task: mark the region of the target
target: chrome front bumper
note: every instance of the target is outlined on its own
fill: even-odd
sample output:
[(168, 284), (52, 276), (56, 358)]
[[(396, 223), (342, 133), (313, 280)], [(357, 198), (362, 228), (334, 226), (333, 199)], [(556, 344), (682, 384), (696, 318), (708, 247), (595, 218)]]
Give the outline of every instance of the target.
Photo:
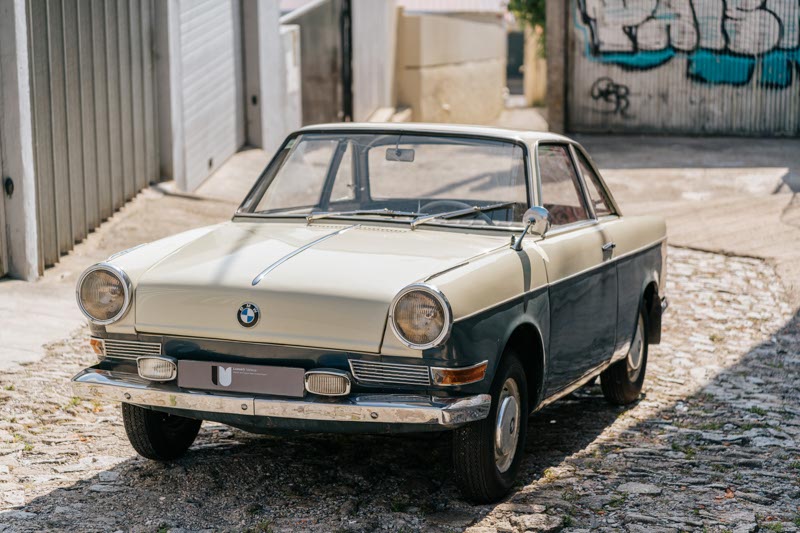
[(303, 399), (279, 399), (255, 397), (251, 395), (233, 395), (181, 389), (173, 384), (161, 384), (142, 379), (136, 375), (89, 368), (72, 377), (73, 390), (76, 396), (88, 399), (123, 402), (150, 407), (192, 411), (329, 422), (349, 422), (437, 426), (446, 428), (459, 426), (486, 418), (490, 410), (491, 396), (486, 394), (460, 398), (440, 398), (428, 396), (396, 394), (356, 394), (341, 398), (328, 398), (309, 396)]

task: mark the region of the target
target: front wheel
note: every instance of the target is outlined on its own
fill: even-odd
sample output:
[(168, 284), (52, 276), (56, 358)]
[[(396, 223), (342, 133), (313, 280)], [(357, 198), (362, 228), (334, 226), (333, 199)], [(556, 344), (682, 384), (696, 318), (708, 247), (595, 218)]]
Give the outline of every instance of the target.
[(601, 374), (601, 387), (606, 400), (615, 405), (626, 405), (635, 401), (641, 392), (645, 376), (648, 353), (647, 324), (647, 317), (644, 310), (640, 310), (635, 332), (626, 358), (611, 365)]
[(527, 429), (529, 411), (526, 374), (518, 356), (513, 353), (506, 353), (502, 360), (491, 389), (492, 403), (488, 417), (455, 430), (453, 449), (455, 480), (463, 496), (474, 503), (490, 503), (499, 500), (512, 488), (516, 479), (523, 453)]
[(151, 460), (165, 461), (179, 458), (187, 451), (194, 441), (199, 431), (202, 421), (164, 413), (129, 404), (123, 402), (122, 407), (123, 424), (130, 443), (138, 454)]

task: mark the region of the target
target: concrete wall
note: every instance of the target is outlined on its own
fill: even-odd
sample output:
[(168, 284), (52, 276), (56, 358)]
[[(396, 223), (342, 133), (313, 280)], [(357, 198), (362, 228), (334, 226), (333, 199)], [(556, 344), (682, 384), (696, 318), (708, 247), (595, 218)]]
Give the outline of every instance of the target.
[(5, 224), (0, 223), (5, 248), (3, 273), (18, 278), (32, 280), (40, 276), (39, 259), (37, 209), (32, 132), (32, 116), (28, 59), (26, 0), (0, 0), (0, 158), (2, 170), (0, 184), (6, 178), (12, 178), (15, 190), (10, 196), (0, 189), (0, 201), (3, 205)]
[(245, 0), (242, 5), (243, 19), (246, 107), (246, 139), (248, 144), (262, 148), (269, 152), (277, 149), (288, 133), (302, 126), (302, 110), (300, 76), (301, 51), (300, 46), (300, 27), (295, 25), (280, 25), (280, 12), (277, 3), (259, 0)]
[[(570, 0), (565, 22), (567, 50), (567, 126), (574, 131), (650, 132), (659, 133), (759, 135), (800, 135), (800, 0), (727, 1), (721, 0)], [(550, 0), (550, 4), (563, 4), (562, 0)]]
[(493, 121), (503, 111), (506, 68), (506, 33), (503, 20), (495, 15), (440, 15), (403, 13), (398, 23), (397, 92), (397, 104), (411, 107), (413, 120), (424, 122), (486, 123)]

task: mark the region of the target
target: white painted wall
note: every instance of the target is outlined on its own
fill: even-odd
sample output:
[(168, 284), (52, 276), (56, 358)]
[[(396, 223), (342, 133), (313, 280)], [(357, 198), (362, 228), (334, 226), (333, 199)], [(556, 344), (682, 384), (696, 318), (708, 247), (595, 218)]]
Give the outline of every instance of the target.
[(288, 133), (302, 126), (302, 104), (300, 88), (300, 28), (295, 25), (280, 25), (280, 11), (277, 3), (270, 0), (244, 0), (242, 6), (243, 14), (246, 104), (246, 137), (248, 144), (262, 148), (269, 153), (277, 149)]
[(41, 274), (37, 233), (37, 208), (33, 150), (26, 11), (25, 0), (0, 0), (0, 106), (0, 156), (2, 160), (2, 177), (10, 176), (15, 184), (13, 196), (9, 197), (1, 191), (6, 224), (0, 224), (0, 228), (4, 233), (7, 250), (7, 272), (13, 277), (34, 281)]
[(352, 59), (354, 121), (366, 121), (377, 109), (385, 107), (394, 107), (394, 94), (395, 56), (397, 33), (397, 8), (394, 0), (377, 1), (373, 0), (352, 0), (352, 26), (353, 54)]

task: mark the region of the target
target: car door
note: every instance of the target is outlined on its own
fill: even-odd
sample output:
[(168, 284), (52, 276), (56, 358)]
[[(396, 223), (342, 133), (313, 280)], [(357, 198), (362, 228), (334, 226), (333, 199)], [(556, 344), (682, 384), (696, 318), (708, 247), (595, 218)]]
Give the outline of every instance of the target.
[(552, 394), (562, 390), (609, 359), (614, 351), (617, 316), (617, 274), (608, 250), (607, 237), (591, 206), (587, 201), (586, 189), (580, 178), (571, 148), (568, 144), (550, 143), (537, 145), (537, 164), (540, 181), (540, 203), (551, 213), (552, 227), (543, 240), (538, 242), (545, 258), (549, 288), (550, 310), (550, 330), (547, 393)]
[(631, 255), (637, 247), (636, 239), (631, 237), (631, 229), (625, 227), (617, 206), (596, 168), (581, 148), (573, 147), (576, 163), (586, 189), (591, 208), (594, 212), (606, 240), (606, 259), (614, 262), (617, 273), (617, 321), (614, 357), (621, 357), (627, 354), (636, 326), (642, 293), (642, 285), (644, 280), (643, 269), (637, 264), (636, 257)]

